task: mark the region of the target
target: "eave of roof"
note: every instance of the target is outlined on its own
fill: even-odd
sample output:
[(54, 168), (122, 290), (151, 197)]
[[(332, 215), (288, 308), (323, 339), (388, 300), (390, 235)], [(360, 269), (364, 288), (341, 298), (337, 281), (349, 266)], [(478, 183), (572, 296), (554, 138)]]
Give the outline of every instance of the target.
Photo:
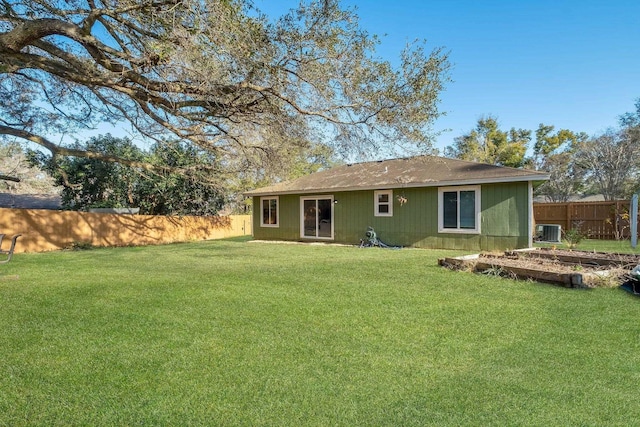
[(38, 209), (57, 210), (61, 209), (61, 199), (60, 195), (44, 194), (22, 194), (0, 193), (0, 208), (29, 209)]
[(529, 181), (543, 181), (549, 179), (549, 173), (511, 168), (432, 156), (418, 156), (420, 157), (405, 158), (345, 165), (312, 174), (293, 180), (245, 192), (245, 196), (252, 196), (319, 193), (404, 188), (429, 187)]

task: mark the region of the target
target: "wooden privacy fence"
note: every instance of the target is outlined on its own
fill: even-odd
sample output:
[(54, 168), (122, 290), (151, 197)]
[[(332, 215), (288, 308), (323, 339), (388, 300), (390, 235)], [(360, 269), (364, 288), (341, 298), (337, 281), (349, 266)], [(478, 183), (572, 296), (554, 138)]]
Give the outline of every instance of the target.
[(168, 216), (128, 215), (28, 209), (10, 209), (0, 208), (0, 232), (10, 237), (15, 234), (22, 234), (16, 246), (15, 252), (39, 252), (67, 248), (77, 244), (90, 244), (94, 246), (115, 246), (159, 244), (225, 238), (252, 234), (251, 215), (212, 216), (208, 217), (183, 216)]
[(561, 226), (563, 231), (571, 229), (577, 229), (590, 238), (606, 240), (615, 240), (630, 238), (630, 201), (616, 201), (549, 203), (533, 203), (534, 215), (536, 224), (556, 224)]

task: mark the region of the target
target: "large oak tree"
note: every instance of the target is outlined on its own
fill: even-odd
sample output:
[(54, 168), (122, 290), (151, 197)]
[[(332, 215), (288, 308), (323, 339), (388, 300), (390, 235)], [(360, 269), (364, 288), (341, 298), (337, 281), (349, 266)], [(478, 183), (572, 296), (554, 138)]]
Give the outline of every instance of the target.
[(375, 56), (379, 40), (361, 28), (354, 10), (344, 10), (336, 0), (302, 2), (299, 7), (276, 19), (264, 15), (247, 0), (0, 0), (0, 136), (31, 141), (50, 151), (55, 156), (96, 157), (140, 167), (151, 167), (144, 163), (74, 148), (70, 142), (75, 136), (104, 122), (129, 125), (132, 131), (155, 142), (176, 138), (212, 152), (224, 169), (263, 168), (315, 143), (354, 153), (395, 145), (429, 148), (431, 122), (439, 116), (438, 97), (448, 79), (449, 63), (445, 52), (440, 47), (428, 52), (423, 42), (409, 45), (401, 54), (396, 65)]

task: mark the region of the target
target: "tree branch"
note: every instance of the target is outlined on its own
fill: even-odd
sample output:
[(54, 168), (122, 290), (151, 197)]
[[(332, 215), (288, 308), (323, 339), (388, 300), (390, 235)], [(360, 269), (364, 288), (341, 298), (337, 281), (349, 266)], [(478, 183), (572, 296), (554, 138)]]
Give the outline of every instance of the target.
[(10, 181), (15, 182), (21, 182), (20, 178), (15, 177), (6, 175), (0, 174), (0, 180)]
[(158, 170), (169, 171), (173, 169), (164, 166), (159, 166), (151, 164), (147, 162), (135, 161), (122, 158), (97, 152), (69, 148), (60, 146), (40, 136), (27, 131), (22, 130), (0, 125), (0, 134), (9, 135), (30, 141), (45, 148), (51, 152), (53, 156), (66, 156), (96, 159), (108, 162), (120, 163), (131, 167), (149, 170)]

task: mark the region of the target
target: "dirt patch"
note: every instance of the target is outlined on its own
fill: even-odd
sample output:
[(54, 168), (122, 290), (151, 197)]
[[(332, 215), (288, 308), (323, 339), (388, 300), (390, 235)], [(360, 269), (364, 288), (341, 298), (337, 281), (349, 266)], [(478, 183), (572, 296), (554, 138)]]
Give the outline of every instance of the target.
[(440, 265), (453, 269), (471, 271), (491, 275), (551, 283), (567, 287), (585, 288), (602, 287), (614, 287), (620, 285), (633, 267), (640, 264), (640, 257), (634, 255), (547, 249), (511, 251), (504, 253), (486, 253), (454, 258), (447, 258), (439, 260)]
[(561, 250), (549, 248), (542, 248), (538, 249), (532, 250), (508, 251), (503, 255), (508, 258), (531, 259), (540, 259), (551, 260), (572, 265), (583, 265), (588, 267), (611, 266), (616, 266), (632, 268), (640, 263), (640, 256), (631, 254), (623, 254), (588, 251), (566, 250)]

